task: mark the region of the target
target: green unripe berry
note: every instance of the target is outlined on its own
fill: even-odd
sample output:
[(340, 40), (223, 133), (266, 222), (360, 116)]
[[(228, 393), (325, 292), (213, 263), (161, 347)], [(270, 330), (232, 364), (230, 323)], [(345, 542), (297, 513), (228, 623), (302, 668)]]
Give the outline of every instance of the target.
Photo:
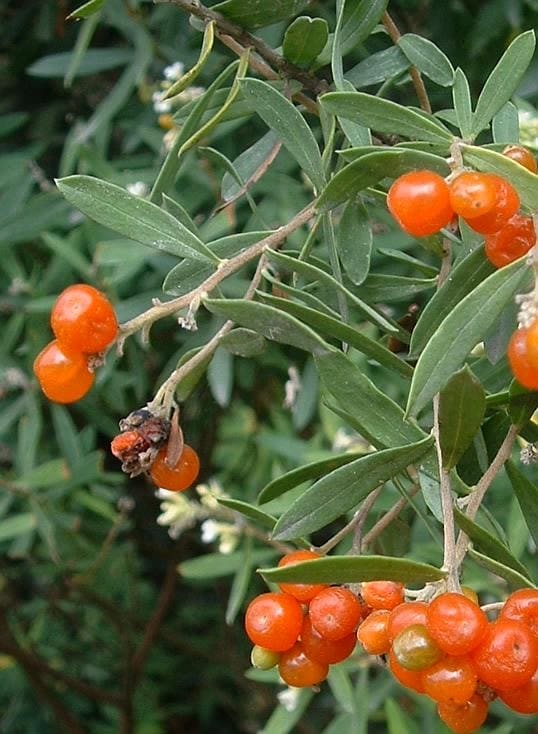
[(280, 654), (264, 648), (260, 646), (256, 645), (252, 648), (251, 655), (251, 663), (253, 667), (262, 670), (268, 670), (274, 668), (279, 662), (280, 658)]
[(430, 635), (425, 625), (419, 624), (415, 624), (406, 628), (394, 639), (393, 646), (393, 652), (400, 666), (408, 670), (415, 671), (420, 671), (429, 668), (439, 660), (443, 654), (437, 644)]

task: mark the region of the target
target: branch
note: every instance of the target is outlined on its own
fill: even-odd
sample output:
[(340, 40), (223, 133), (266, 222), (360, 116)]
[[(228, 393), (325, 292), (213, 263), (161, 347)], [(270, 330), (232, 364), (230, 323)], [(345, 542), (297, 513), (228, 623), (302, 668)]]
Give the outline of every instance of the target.
[(393, 522), (406, 506), (408, 502), (408, 499), (412, 498), (420, 490), (420, 486), (416, 485), (409, 492), (407, 497), (403, 497), (395, 503), (395, 504), (370, 530), (364, 537), (361, 544), (361, 550), (363, 551), (374, 542), (381, 533)]
[[(362, 527), (367, 518), (368, 514), (378, 497), (383, 487), (383, 485), (373, 491), (354, 514), (351, 520), (323, 545), (312, 549), (321, 555), (325, 555), (337, 545), (342, 540), (350, 534), (362, 530)], [(360, 551), (360, 542), (357, 544), (355, 536), (354, 541), (353, 555), (357, 555)]]

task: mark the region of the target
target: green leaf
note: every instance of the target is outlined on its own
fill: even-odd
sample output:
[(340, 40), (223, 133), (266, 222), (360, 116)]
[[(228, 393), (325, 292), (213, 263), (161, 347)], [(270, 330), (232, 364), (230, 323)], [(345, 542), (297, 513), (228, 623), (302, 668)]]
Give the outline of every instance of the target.
[(507, 157), (493, 150), (474, 146), (462, 145), (462, 151), (465, 164), (482, 171), (494, 173), (509, 180), (517, 190), (522, 204), (532, 212), (538, 210), (538, 174), (534, 174), (519, 164)]
[(371, 555), (355, 557), (351, 556), (332, 556), (278, 568), (260, 569), (259, 573), (267, 580), (273, 582), (327, 583), (334, 584), (356, 583), (381, 579), (399, 581), (405, 584), (420, 584), (441, 580), (445, 575), (442, 571), (428, 564), (396, 557)]
[(363, 203), (359, 201), (349, 201), (344, 209), (337, 232), (337, 242), (338, 254), (344, 268), (351, 281), (356, 285), (360, 285), (365, 280), (369, 270), (373, 239), (372, 229), (367, 210)]
[(405, 421), (403, 410), (372, 383), (349, 358), (340, 352), (335, 352), (318, 356), (316, 362), (324, 388), (332, 395), (343, 410), (352, 414), (360, 433), (376, 447), (383, 447), (415, 442), (425, 435), (418, 427)]
[(470, 444), (481, 425), (485, 412), (485, 392), (480, 382), (466, 364), (462, 369), (454, 374), (440, 393), (439, 408), (440, 443), (443, 460), (443, 467), (447, 471), (454, 467)]
[(388, 0), (357, 0), (349, 1), (345, 4), (342, 29), (340, 35), (340, 39), (343, 55), (354, 48), (368, 38), (381, 18), (388, 4)]
[(30, 532), (36, 528), (37, 522), (34, 514), (27, 512), (13, 515), (1, 521), (0, 522), (0, 542), (2, 541), (11, 540), (19, 536)]
[[(128, 64), (133, 61), (133, 55), (131, 50), (124, 48), (112, 48), (110, 49), (90, 49), (86, 51), (77, 69), (77, 76), (87, 76)], [(73, 58), (73, 52), (63, 52), (43, 57), (27, 68), (26, 73), (31, 76), (42, 78), (57, 78), (62, 79)]]
[(402, 36), (398, 41), (398, 45), (409, 60), (417, 69), (433, 81), (442, 86), (449, 86), (453, 83), (454, 75), (454, 69), (450, 61), (444, 53), (432, 42), (426, 38), (412, 33), (409, 33)]
[(509, 389), (509, 394), (508, 413), (513, 424), (519, 428), (523, 428), (529, 421), (538, 407), (538, 391), (530, 391), (523, 387), (513, 379)]
[(217, 403), (221, 408), (225, 408), (229, 406), (232, 394), (234, 377), (233, 364), (233, 357), (231, 353), (225, 349), (217, 348), (212, 357), (207, 369), (207, 380), (212, 394)]
[(244, 501), (228, 498), (219, 498), (218, 503), (236, 512), (237, 512), (265, 528), (272, 530), (276, 522), (276, 518), (261, 510), (259, 508)]
[(392, 79), (408, 69), (410, 65), (409, 61), (402, 51), (396, 45), (370, 55), (348, 71), (345, 75), (345, 79), (351, 83), (354, 87), (359, 88), (381, 83), (388, 79)]
[(452, 134), (432, 117), (417, 112), (394, 102), (359, 92), (332, 92), (324, 95), (319, 99), (328, 111), (357, 123), (364, 125), (380, 132), (395, 134), (408, 138), (440, 143), (446, 143), (452, 140)]
[(260, 116), (270, 129), (274, 130), (283, 144), (312, 181), (315, 187), (319, 190), (323, 187), (325, 176), (321, 157), (318, 145), (310, 128), (301, 114), (284, 96), (264, 81), (249, 78), (245, 78), (240, 81), (240, 87), (245, 99), (251, 104), (253, 110)]
[(235, 177), (228, 171), (223, 176), (221, 188), (221, 194), (224, 201), (230, 202), (236, 199), (248, 185), (257, 181), (266, 170), (280, 149), (278, 138), (274, 131), (270, 130), (234, 160), (232, 165), (242, 183), (238, 183)]
[(411, 385), (407, 408), (407, 415), (416, 415), (446, 383), (452, 374), (459, 368), (470, 351), (481, 341), (498, 318), (506, 304), (518, 290), (526, 274), (525, 262), (518, 261), (495, 272), (479, 285), (456, 305), (439, 326), (424, 349), (417, 363)]
[(265, 726), (260, 730), (259, 734), (288, 734), (294, 730), (296, 724), (302, 717), (314, 695), (314, 688), (304, 688), (299, 690), (297, 697), (294, 702), (293, 710), (289, 711), (289, 706), (279, 704), (273, 711)]
[(519, 119), (517, 107), (511, 102), (507, 102), (492, 119), (492, 132), (494, 142), (500, 144), (519, 144)]
[(433, 446), (433, 437), (428, 437), (414, 444), (382, 450), (361, 457), (331, 472), (316, 482), (296, 499), (291, 506), (278, 520), (273, 533), (274, 537), (287, 540), (297, 538), (319, 530), (355, 507), (376, 488), (425, 456)]
[(215, 21), (211, 21), (205, 26), (202, 44), (198, 60), (194, 66), (186, 73), (182, 77), (176, 81), (167, 89), (163, 99), (169, 99), (181, 92), (192, 84), (203, 70), (209, 58), (214, 43), (215, 31)]
[(335, 318), (303, 305), (286, 299), (276, 298), (267, 294), (260, 294), (262, 300), (294, 316), (328, 337), (338, 339), (378, 362), (385, 367), (409, 379), (413, 372), (413, 368), (378, 342), (366, 336), (357, 329)]
[(411, 298), (422, 292), (436, 287), (437, 283), (437, 278), (429, 278), (425, 279), (400, 276), (379, 274), (374, 273), (369, 275), (363, 284), (357, 289), (357, 293), (368, 303), (387, 303), (404, 300), (408, 301)]
[[(182, 562), (178, 567), (178, 572), (184, 579), (193, 580), (202, 580), (218, 578), (233, 575), (240, 567), (243, 561), (243, 554), (239, 551), (235, 551), (229, 554), (215, 553), (206, 554)], [(252, 562), (254, 566), (275, 556), (276, 552), (274, 549), (265, 548), (253, 551), (252, 556)]]
[(454, 507), (454, 517), (458, 526), (469, 538), (473, 543), (473, 547), (478, 551), (485, 554), (490, 558), (512, 569), (530, 580), (529, 573), (523, 564), (515, 558), (507, 546), (488, 531), (475, 522), (471, 520), (463, 513), (458, 509)]
[(509, 567), (479, 552), (474, 549), (470, 549), (467, 555), (488, 571), (506, 580), (513, 589), (528, 588), (535, 588), (535, 585), (526, 577)]
[(325, 46), (328, 40), (329, 33), (327, 21), (321, 18), (311, 18), (307, 16), (299, 16), (287, 29), (285, 34), (282, 48), (284, 57), (289, 61), (299, 66), (308, 67), (316, 58)]
[(414, 358), (421, 352), (444, 319), (448, 316), (464, 297), (474, 290), (486, 277), (495, 272), (495, 268), (484, 255), (483, 248), (479, 247), (458, 264), (442, 287), (435, 293), (424, 309), (413, 331), (410, 344), (410, 353)]
[(398, 328), (389, 321), (382, 315), (359, 298), (351, 291), (344, 286), (330, 274), (306, 261), (291, 257), (283, 253), (275, 251), (269, 251), (265, 254), (269, 261), (281, 265), (306, 277), (330, 287), (338, 293), (342, 293), (348, 302), (359, 310), (363, 318), (369, 321), (388, 333), (392, 334), (397, 333)]
[(252, 559), (252, 538), (247, 536), (243, 541), (242, 556), (241, 563), (234, 576), (231, 587), (225, 614), (225, 621), (227, 625), (232, 625), (235, 620), (247, 593), (254, 566)]
[(387, 724), (387, 734), (418, 734), (418, 725), (407, 715), (393, 698), (387, 698), (384, 704), (384, 708)]
[(56, 181), (57, 185), (68, 202), (99, 223), (125, 236), (150, 247), (181, 257), (186, 257), (196, 260), (218, 262), (218, 258), (208, 247), (175, 218), (154, 204), (131, 194), (120, 187), (90, 176), (74, 175)]
[(96, 13), (103, 7), (105, 0), (89, 0), (77, 8), (68, 15), (67, 19), (77, 18), (75, 19), (83, 19), (87, 18)]
[[(450, 168), (445, 158), (441, 156), (420, 149), (408, 148), (402, 146), (395, 149), (398, 151), (403, 151), (404, 155), (397, 158), (399, 168), (396, 175), (419, 168), (424, 168), (438, 173), (444, 177), (450, 173)], [(368, 155), (374, 152), (381, 152), (390, 151), (394, 149), (381, 146), (361, 146), (342, 150), (337, 152), (347, 161), (354, 161), (363, 156)], [(448, 146), (442, 149), (448, 153)], [(395, 177), (394, 172), (391, 172), (391, 177)], [(411, 142), (404, 145), (411, 145)]]
[(100, 14), (93, 14), (89, 19), (84, 21), (81, 25), (69, 64), (66, 68), (63, 80), (65, 88), (69, 88), (73, 80), (78, 73), (80, 67), (88, 51), (89, 46), (99, 23), (100, 18)]
[(393, 149), (381, 151), (375, 151), (347, 165), (335, 174), (321, 193), (317, 203), (320, 208), (331, 208), (346, 200), (352, 199), (360, 192), (374, 185), (384, 178), (392, 175), (398, 165), (399, 161), (404, 155), (404, 151)]
[(469, 83), (465, 74), (460, 68), (457, 68), (454, 74), (454, 81), (452, 90), (453, 102), (459, 129), (464, 140), (472, 140), (473, 122), (472, 104), (470, 92)]
[(220, 346), (224, 348), (235, 355), (247, 358), (262, 354), (266, 347), (266, 343), (263, 337), (250, 329), (240, 328), (236, 328), (224, 335), (219, 342)]
[(251, 329), (273, 341), (293, 346), (317, 354), (322, 354), (332, 348), (311, 329), (293, 317), (274, 308), (260, 303), (246, 301), (242, 299), (207, 299), (203, 302), (209, 311), (222, 315), (247, 328)]
[(514, 39), (501, 58), (491, 73), (486, 82), (479, 97), (473, 117), (473, 135), (477, 135), (481, 130), (487, 127), (493, 117), (510, 99), (515, 92), (532, 59), (535, 48), (535, 35), (533, 30), (521, 34)]
[(509, 478), (530, 534), (538, 547), (538, 487), (527, 478), (516, 466), (510, 459), (505, 465), (506, 472)]
[(258, 504), (264, 504), (270, 502), (303, 483), (311, 479), (316, 479), (358, 458), (360, 454), (350, 452), (334, 456), (299, 467), (269, 482), (261, 491), (258, 497)]
[(245, 28), (253, 29), (267, 26), (292, 17), (300, 12), (309, 4), (310, 0), (271, 0), (271, 2), (261, 2), (257, 0), (226, 0), (216, 5), (212, 6), (212, 10), (221, 14), (233, 22)]

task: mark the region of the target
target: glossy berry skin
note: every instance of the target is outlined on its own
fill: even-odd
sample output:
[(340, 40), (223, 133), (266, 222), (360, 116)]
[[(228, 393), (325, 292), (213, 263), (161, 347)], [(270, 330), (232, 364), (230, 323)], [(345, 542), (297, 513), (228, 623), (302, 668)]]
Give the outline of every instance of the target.
[(245, 615), (245, 627), (247, 635), (253, 644), (274, 652), (282, 652), (290, 649), (298, 639), (303, 622), (303, 613), (299, 602), (293, 597), (287, 594), (269, 592), (258, 596), (250, 602)]
[(486, 720), (488, 712), (488, 705), (480, 695), (476, 694), (467, 703), (460, 705), (441, 703), (438, 706), (438, 714), (440, 718), (454, 734), (472, 734), (480, 728)]
[(293, 647), (281, 655), (278, 667), (280, 676), (287, 685), (300, 688), (314, 686), (320, 684), (328, 675), (329, 665), (311, 660), (306, 654), (301, 642), (297, 642)]
[(538, 665), (538, 642), (528, 627), (521, 621), (499, 618), (496, 622), (489, 624), (485, 637), (478, 648), (473, 652), (472, 657), (479, 679), (495, 690), (502, 691), (511, 690), (525, 685), (532, 677)]
[(196, 452), (189, 446), (185, 444), (182, 452), (174, 468), (169, 467), (166, 462), (167, 448), (165, 447), (160, 450), (150, 470), (150, 474), (151, 478), (156, 485), (161, 488), (176, 492), (183, 491), (189, 488), (197, 478), (200, 466), (199, 458)]
[(500, 268), (507, 265), (523, 256), (532, 248), (536, 241), (536, 236), (532, 218), (516, 213), (499, 231), (487, 236), (485, 240), (485, 253), (487, 258), (495, 267)]
[(89, 371), (85, 356), (79, 352), (74, 351), (54, 340), (45, 347), (37, 356), (34, 361), (33, 370), (45, 395), (51, 401), (64, 404), (75, 402), (82, 398), (92, 387), (94, 380), (94, 374)]
[(529, 327), (527, 331), (526, 344), (526, 354), (528, 362), (534, 372), (538, 371), (538, 320), (535, 320)]
[(408, 670), (417, 671), (425, 670), (440, 660), (442, 656), (442, 652), (437, 644), (430, 635), (425, 625), (416, 624), (408, 627), (399, 634), (395, 639), (392, 645), (392, 651), (400, 666)]
[(400, 604), (404, 602), (404, 585), (398, 582), (388, 581), (373, 581), (371, 582), (364, 582), (361, 587), (361, 594), (365, 603), (373, 609), (382, 609), (391, 610)]
[(280, 659), (280, 654), (262, 647), (256, 645), (252, 648), (251, 655), (251, 663), (253, 667), (262, 670), (268, 670), (274, 668), (278, 663)]
[(355, 632), (361, 618), (361, 606), (356, 596), (349, 589), (342, 587), (330, 587), (321, 591), (311, 600), (309, 608), (310, 621), (313, 627), (322, 637), (332, 641), (339, 640)]
[(512, 145), (506, 147), (503, 151), (503, 155), (518, 163), (531, 172), (536, 174), (538, 171), (538, 162), (532, 153), (525, 147), (517, 145)]
[(500, 613), (499, 618), (517, 620), (525, 623), (538, 640), (538, 589), (528, 589), (520, 589), (509, 596), (504, 605)]
[(391, 645), (388, 634), (388, 623), (390, 615), (389, 610), (375, 610), (360, 624), (357, 633), (357, 639), (362, 645), (366, 652), (372, 655), (382, 655), (389, 652)]
[(450, 655), (464, 655), (470, 652), (478, 646), (488, 627), (488, 620), (484, 612), (473, 602), (462, 594), (454, 593), (445, 593), (435, 598), (429, 606), (427, 618), (427, 627), (432, 637), (443, 651)]
[(388, 663), (390, 671), (396, 680), (402, 685), (419, 693), (424, 693), (424, 689), (422, 679), (422, 672), (408, 670), (400, 665), (393, 651), (391, 650), (388, 656)]
[(518, 688), (508, 691), (501, 691), (500, 696), (501, 700), (510, 708), (518, 713), (527, 715), (534, 714), (538, 714), (538, 667), (529, 682)]
[(419, 624), (426, 625), (428, 606), (425, 602), (415, 601), (406, 602), (396, 607), (391, 613), (388, 621), (388, 625), (387, 629), (389, 641), (393, 642), (396, 637), (405, 629), (413, 624)]
[(493, 209), (485, 214), (466, 220), (468, 224), (473, 230), (482, 234), (491, 234), (500, 230), (511, 218), (518, 210), (520, 206), (520, 199), (514, 187), (506, 180), (494, 174), (487, 174), (496, 180), (497, 184), (497, 198), (496, 203)]
[(316, 662), (324, 664), (335, 664), (341, 662), (349, 657), (355, 649), (356, 643), (356, 635), (353, 633), (339, 640), (333, 641), (327, 640), (316, 632), (312, 626), (308, 614), (304, 619), (303, 626), (301, 632), (301, 640), (306, 656)]
[(73, 349), (89, 354), (101, 352), (109, 346), (116, 338), (118, 331), (118, 324), (113, 307), (104, 294), (91, 286), (83, 284), (79, 284), (68, 287), (60, 294), (53, 307), (51, 314), (51, 327), (57, 339), (63, 344)]
[(477, 672), (468, 656), (448, 656), (443, 658), (428, 669), (422, 672), (422, 680), (425, 693), (437, 702), (462, 705), (471, 699), (476, 690), (477, 684)]
[(489, 174), (471, 171), (466, 171), (457, 176), (449, 185), (451, 206), (456, 213), (467, 220), (489, 213), (495, 207), (497, 199), (497, 186), (496, 177)]
[[(282, 592), (290, 594), (302, 602), (308, 602), (318, 593), (327, 586), (323, 584), (280, 583), (279, 587)], [(280, 560), (278, 566), (283, 567), (309, 561), (315, 560), (320, 558), (319, 554), (315, 552), (307, 550), (298, 550), (285, 555)]]
[(407, 233), (417, 237), (429, 236), (437, 232), (450, 223), (454, 213), (450, 204), (449, 189), (444, 179), (437, 174), (427, 170), (408, 172), (400, 177), (390, 187), (387, 198), (387, 206), (401, 228)]
[(507, 354), (511, 370), (518, 383), (529, 390), (538, 390), (538, 370), (533, 367), (529, 359), (527, 343), (528, 329), (517, 329), (511, 337), (508, 347)]

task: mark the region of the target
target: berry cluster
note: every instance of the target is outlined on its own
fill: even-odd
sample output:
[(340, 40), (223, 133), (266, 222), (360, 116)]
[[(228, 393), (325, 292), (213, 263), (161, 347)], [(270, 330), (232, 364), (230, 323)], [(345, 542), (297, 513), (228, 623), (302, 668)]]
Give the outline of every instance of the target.
[(50, 320), (52, 330), (56, 338), (45, 347), (35, 359), (33, 369), (43, 391), (50, 400), (60, 403), (70, 403), (81, 399), (92, 387), (94, 380), (93, 368), (99, 363), (99, 355), (115, 341), (118, 331), (118, 324), (113, 307), (104, 294), (91, 286), (83, 284), (77, 284), (69, 287), (60, 294), (53, 307)]
[[(409, 172), (398, 178), (389, 189), (387, 200), (388, 208), (402, 229), (411, 235), (420, 237), (434, 234), (451, 223), (456, 215), (464, 219), (470, 228), (485, 236), (485, 254), (495, 267), (500, 268), (516, 260), (530, 250), (537, 240), (532, 218), (519, 213), (520, 201), (518, 194), (509, 182), (495, 174), (470, 171), (464, 171), (448, 181), (432, 171), (423, 170)], [(534, 173), (537, 171), (537, 162), (528, 150), (520, 146), (509, 146), (503, 151), (505, 155)]]
[[(528, 589), (517, 591), (508, 598), (496, 620), (491, 623), (478, 604), (477, 595), (469, 588), (460, 593), (443, 592), (431, 601), (405, 601), (403, 584), (391, 581), (374, 581), (361, 584), (360, 598), (344, 587), (313, 584), (280, 584), (280, 592), (261, 594), (249, 604), (245, 618), (246, 633), (254, 644), (250, 661), (256, 668), (267, 669), (277, 666), (282, 679), (290, 686), (305, 687), (317, 685), (327, 677), (329, 665), (344, 661), (354, 650), (357, 639), (367, 654), (384, 657), (393, 676), (404, 686), (433, 699), (437, 704), (439, 716), (454, 734), (471, 734), (483, 724), (487, 716), (489, 702), (498, 697), (510, 708), (521, 714), (538, 714), (538, 590)], [(295, 551), (281, 559), (279, 566), (314, 560), (320, 556), (310, 551)]]

